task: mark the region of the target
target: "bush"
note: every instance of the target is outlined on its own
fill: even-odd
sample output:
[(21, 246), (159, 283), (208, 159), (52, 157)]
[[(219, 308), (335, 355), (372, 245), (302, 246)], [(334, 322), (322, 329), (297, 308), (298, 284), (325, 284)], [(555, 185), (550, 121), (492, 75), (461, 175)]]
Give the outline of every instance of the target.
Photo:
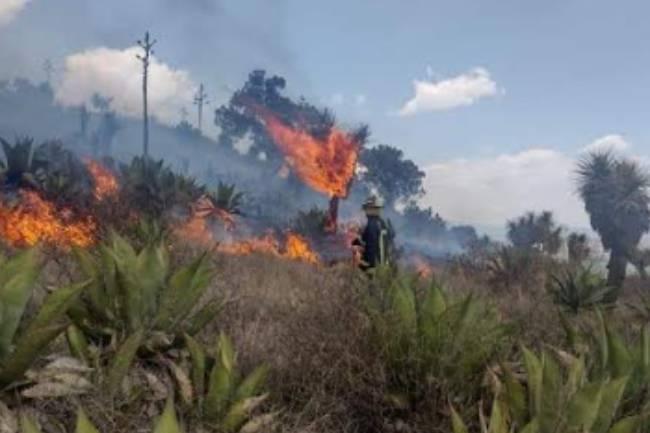
[(575, 314), (584, 309), (593, 308), (598, 305), (605, 303), (611, 299), (613, 292), (611, 288), (607, 286), (606, 280), (598, 275), (592, 272), (590, 268), (578, 268), (577, 270), (567, 269), (563, 274), (557, 275), (553, 275), (550, 290), (555, 303), (567, 309), (571, 312)]

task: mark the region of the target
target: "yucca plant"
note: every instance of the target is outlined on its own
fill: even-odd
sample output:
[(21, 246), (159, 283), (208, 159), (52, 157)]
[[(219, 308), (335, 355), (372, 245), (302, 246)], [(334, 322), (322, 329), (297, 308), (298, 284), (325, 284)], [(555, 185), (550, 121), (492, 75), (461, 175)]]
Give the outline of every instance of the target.
[(235, 184), (226, 184), (219, 181), (214, 197), (215, 206), (218, 208), (235, 215), (241, 214), (241, 208), (243, 204), (244, 194), (236, 190)]
[(470, 295), (459, 299), (447, 299), (439, 285), (435, 283), (422, 291), (418, 290), (414, 279), (402, 276), (386, 276), (382, 270), (378, 277), (379, 293), (369, 302), (369, 313), (379, 353), (386, 365), (395, 391), (392, 396), (395, 403), (412, 404), (432, 390), (461, 399), (473, 397), (477, 391), (486, 366), (495, 361), (505, 347), (509, 328), (500, 321), (494, 309)]
[(207, 350), (199, 343), (189, 335), (185, 337), (191, 360), (191, 377), (193, 401), (187, 401), (199, 410), (199, 414), (206, 423), (221, 432), (255, 431), (272, 423), (277, 414), (271, 413), (255, 414), (257, 410), (269, 396), (263, 390), (268, 372), (268, 368), (264, 365), (257, 368), (244, 377), (237, 367), (237, 357), (232, 342), (223, 332), (219, 337), (218, 347), (214, 358), (210, 357)]
[[(173, 401), (173, 399), (168, 399), (164, 410), (158, 419), (154, 422), (153, 433), (184, 433), (178, 420)], [(78, 408), (74, 433), (100, 433), (96, 426), (91, 421), (82, 408)], [(30, 416), (23, 414), (20, 418), (21, 433), (43, 433), (35, 420)]]
[(194, 179), (174, 173), (169, 167), (165, 165), (163, 160), (157, 161), (142, 157), (135, 157), (129, 165), (122, 165), (120, 170), (121, 174), (122, 192), (127, 200), (138, 204), (138, 208), (147, 216), (152, 218), (159, 217), (176, 206), (187, 207), (205, 193), (205, 188), (197, 184)]
[(48, 295), (44, 300), (35, 316), (29, 320), (24, 317), (27, 304), (31, 296), (34, 285), (38, 277), (40, 266), (36, 249), (31, 249), (22, 252), (9, 259), (0, 258), (0, 390), (19, 380), (50, 342), (65, 330), (67, 325), (66, 312), (89, 283), (76, 284), (56, 290)]
[(592, 308), (605, 303), (607, 299), (611, 298), (612, 289), (607, 286), (606, 280), (595, 273), (588, 267), (580, 267), (577, 269), (567, 269), (562, 273), (557, 275), (553, 275), (549, 290), (553, 297), (555, 303), (565, 308), (572, 313), (577, 314), (582, 310)]
[[(524, 348), (525, 382), (521, 383), (510, 369), (504, 367), (501, 376), (492, 375), (495, 395), (489, 420), (484, 414), (481, 407), (479, 413), (479, 424), (483, 433), (509, 433), (513, 432), (528, 433), (586, 432), (595, 433), (635, 433), (638, 429), (646, 416), (642, 411), (625, 417), (620, 416), (621, 401), (630, 378), (626, 376), (589, 381), (584, 359), (564, 353), (558, 353), (558, 360), (551, 353), (543, 353), (540, 357)], [(453, 433), (466, 433), (468, 429), (458, 413), (451, 408)]]
[(503, 246), (489, 257), (487, 263), (487, 270), (490, 284), (496, 287), (501, 287), (509, 290), (525, 282), (525, 279), (530, 277), (541, 259), (540, 254), (535, 251), (506, 246)]
[[(116, 349), (108, 374), (108, 387), (111, 392), (116, 392), (137, 354), (154, 354), (166, 350), (182, 340), (182, 334), (194, 335), (214, 319), (222, 305), (221, 300), (213, 299), (203, 305), (199, 305), (213, 277), (213, 273), (206, 254), (202, 254), (188, 264), (173, 269), (170, 263), (168, 247), (163, 243), (148, 244), (138, 252), (128, 241), (114, 233), (111, 240), (101, 245), (96, 256), (85, 250), (77, 250), (76, 254), (83, 273), (91, 279), (89, 289), (71, 311), (71, 316), (84, 337), (101, 346), (110, 346)], [(80, 343), (73, 351), (79, 353), (85, 352), (83, 338), (68, 339), (72, 341), (76, 340)]]
[(39, 161), (35, 162), (33, 156), (34, 140), (27, 137), (16, 139), (13, 145), (0, 137), (0, 141), (4, 154), (4, 160), (0, 166), (3, 176), (3, 181), (7, 186), (16, 187), (25, 187), (23, 186), (37, 187), (37, 182), (35, 176), (36, 171), (39, 169)]

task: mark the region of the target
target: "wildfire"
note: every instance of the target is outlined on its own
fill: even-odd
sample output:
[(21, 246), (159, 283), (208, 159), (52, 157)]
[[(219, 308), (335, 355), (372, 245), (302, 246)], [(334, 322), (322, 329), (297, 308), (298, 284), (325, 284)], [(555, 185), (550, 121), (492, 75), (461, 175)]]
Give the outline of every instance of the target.
[(258, 237), (250, 238), (233, 242), (220, 244), (217, 249), (221, 253), (235, 255), (249, 255), (255, 253), (270, 255), (296, 261), (301, 261), (312, 264), (318, 264), (320, 261), (318, 254), (312, 250), (306, 239), (296, 233), (287, 232), (283, 248), (280, 241), (271, 233)]
[(192, 211), (193, 217), (200, 218), (205, 218), (212, 216), (220, 220), (228, 231), (232, 231), (236, 226), (235, 218), (233, 214), (223, 209), (216, 207), (211, 199), (206, 195), (202, 195), (193, 206)]
[(44, 200), (34, 191), (21, 190), (20, 195), (21, 199), (19, 205), (7, 208), (4, 204), (0, 205), (0, 236), (13, 246), (17, 247), (32, 246), (40, 242), (50, 243), (57, 246), (66, 247), (74, 246), (85, 247), (93, 244), (96, 224), (90, 217), (83, 221), (69, 221), (69, 210), (57, 210), (53, 204)]
[(190, 218), (183, 224), (174, 229), (174, 234), (180, 239), (192, 242), (199, 245), (206, 246), (214, 243), (213, 235), (208, 226), (205, 218), (194, 216)]
[(428, 262), (428, 261), (421, 256), (416, 254), (411, 257), (412, 266), (420, 278), (425, 279), (430, 279), (433, 275), (433, 270), (432, 266)]
[(255, 111), (261, 116), (271, 137), (282, 152), (288, 165), (299, 178), (313, 189), (329, 196), (343, 198), (347, 197), (350, 183), (354, 175), (360, 149), (360, 144), (349, 134), (337, 128), (333, 128), (325, 139), (320, 139), (313, 136), (306, 131), (293, 128), (283, 123), (278, 117), (268, 110), (261, 107), (255, 107)]
[(113, 173), (97, 161), (87, 159), (85, 162), (86, 167), (93, 179), (94, 183), (94, 195), (97, 200), (100, 201), (109, 196), (115, 195), (118, 191), (119, 185), (117, 180)]

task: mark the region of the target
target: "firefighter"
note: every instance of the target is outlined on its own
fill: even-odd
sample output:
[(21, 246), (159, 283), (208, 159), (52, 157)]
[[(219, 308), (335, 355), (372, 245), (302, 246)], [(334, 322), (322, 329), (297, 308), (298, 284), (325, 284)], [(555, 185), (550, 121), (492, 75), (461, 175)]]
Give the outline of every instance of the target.
[(381, 216), (383, 206), (380, 200), (375, 196), (370, 196), (364, 203), (362, 208), (367, 218), (367, 223), (360, 237), (353, 241), (353, 246), (361, 250), (361, 259), (358, 267), (365, 271), (371, 271), (381, 265), (389, 264), (390, 248), (393, 236), (392, 230), (389, 223), (388, 225)]

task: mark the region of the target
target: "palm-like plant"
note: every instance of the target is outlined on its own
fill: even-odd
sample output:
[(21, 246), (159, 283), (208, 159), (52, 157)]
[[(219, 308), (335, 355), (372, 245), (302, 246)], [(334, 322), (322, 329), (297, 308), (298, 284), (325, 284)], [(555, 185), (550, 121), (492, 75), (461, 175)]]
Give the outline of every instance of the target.
[[(117, 351), (109, 369), (108, 386), (112, 393), (116, 392), (138, 352), (148, 354), (166, 350), (182, 340), (182, 334), (194, 335), (212, 321), (223, 305), (216, 299), (198, 307), (212, 279), (213, 273), (205, 253), (188, 264), (172, 270), (169, 260), (169, 253), (164, 243), (148, 244), (139, 251), (118, 235), (113, 235), (111, 241), (100, 246), (98, 258), (83, 250), (76, 250), (81, 269), (92, 281), (86, 294), (70, 313), (76, 325), (86, 337), (100, 345), (111, 344)], [(76, 339), (77, 345), (72, 350), (76, 353), (87, 353), (83, 339)]]
[(35, 176), (36, 171), (40, 168), (41, 161), (34, 161), (33, 154), (34, 140), (26, 137), (17, 139), (13, 145), (1, 138), (0, 139), (4, 154), (4, 160), (0, 166), (2, 170), (5, 185), (13, 187), (30, 186), (35, 187), (37, 184)]
[(650, 230), (650, 177), (636, 162), (623, 159), (618, 159), (608, 152), (596, 152), (588, 155), (578, 164), (578, 189), (590, 219), (592, 228), (599, 234), (604, 248), (611, 253), (608, 265), (608, 285), (616, 290), (612, 292), (612, 300), (616, 299), (625, 279), (626, 271), (630, 256), (637, 247), (643, 235)]
[(26, 323), (24, 318), (26, 306), (30, 298), (34, 284), (39, 274), (39, 263), (36, 250), (27, 250), (8, 260), (1, 259), (0, 270), (0, 390), (20, 378), (51, 341), (64, 331), (67, 325), (66, 312), (88, 284), (78, 284), (56, 290), (47, 296), (36, 315)]
[(580, 268), (576, 270), (572, 269), (568, 269), (559, 275), (553, 275), (550, 291), (554, 298), (555, 303), (559, 304), (575, 314), (581, 311), (582, 309), (593, 308), (600, 304), (604, 303), (606, 299), (610, 298), (611, 288), (607, 286), (607, 282), (589, 268)]
[(508, 237), (515, 248), (526, 250), (538, 249), (546, 254), (553, 255), (557, 254), (562, 245), (562, 229), (556, 225), (553, 216), (551, 212), (546, 211), (537, 216), (534, 212), (530, 212), (523, 216), (507, 223)]
[(241, 208), (243, 204), (244, 194), (241, 192), (236, 190), (235, 184), (226, 184), (219, 181), (214, 197), (215, 206), (218, 208), (235, 215), (241, 214)]

